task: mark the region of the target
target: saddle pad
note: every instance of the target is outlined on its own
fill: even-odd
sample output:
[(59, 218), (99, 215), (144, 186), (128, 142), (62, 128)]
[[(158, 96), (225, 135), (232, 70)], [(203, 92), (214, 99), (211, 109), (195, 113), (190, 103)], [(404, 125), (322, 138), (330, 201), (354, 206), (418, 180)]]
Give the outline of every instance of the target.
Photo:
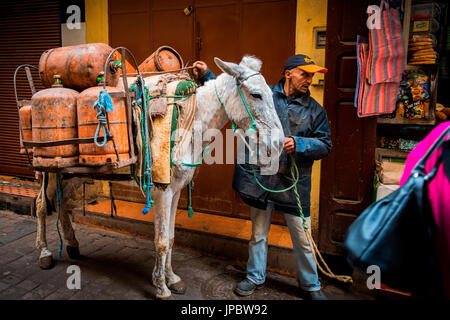
[[(157, 117), (153, 119), (153, 129), (154, 135), (150, 142), (152, 158), (152, 177), (153, 183), (166, 184), (170, 184), (171, 180), (171, 141), (172, 123), (174, 120), (174, 108), (176, 113), (176, 107), (173, 103), (174, 98), (168, 98), (166, 103), (170, 104), (164, 117)], [(167, 96), (173, 96), (177, 87), (178, 81), (174, 81), (167, 84)]]

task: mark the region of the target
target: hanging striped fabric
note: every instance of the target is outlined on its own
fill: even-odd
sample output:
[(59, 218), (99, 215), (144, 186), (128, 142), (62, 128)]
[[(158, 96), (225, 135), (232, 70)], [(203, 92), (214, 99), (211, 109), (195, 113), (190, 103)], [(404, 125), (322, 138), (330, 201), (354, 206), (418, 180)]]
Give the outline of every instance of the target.
[(368, 66), (370, 66), (368, 76), (369, 83), (373, 84), (385, 82), (400, 82), (403, 71), (405, 67), (406, 57), (406, 52), (403, 39), (402, 24), (400, 17), (400, 13), (398, 9), (390, 9), (387, 0), (382, 0), (380, 6), (380, 29), (370, 29), (369, 36), (369, 62)]
[(355, 96), (355, 105), (358, 109), (358, 116), (363, 117), (372, 116), (391, 113), (394, 112), (398, 92), (400, 84), (399, 82), (387, 82), (374, 84), (370, 84), (367, 79), (367, 75), (369, 71), (369, 64), (367, 63), (369, 56), (368, 54), (369, 46), (367, 38), (358, 36), (357, 44), (358, 70), (359, 68), (358, 79), (359, 84)]
[[(358, 116), (361, 117), (389, 114), (394, 112), (400, 83), (405, 66), (406, 58), (399, 9), (390, 9), (386, 0), (382, 0), (380, 7), (380, 29), (371, 29), (369, 33), (369, 39), (361, 36), (357, 37), (357, 54), (358, 74), (357, 85), (354, 102), (358, 110)], [(386, 10), (382, 9), (386, 6)]]

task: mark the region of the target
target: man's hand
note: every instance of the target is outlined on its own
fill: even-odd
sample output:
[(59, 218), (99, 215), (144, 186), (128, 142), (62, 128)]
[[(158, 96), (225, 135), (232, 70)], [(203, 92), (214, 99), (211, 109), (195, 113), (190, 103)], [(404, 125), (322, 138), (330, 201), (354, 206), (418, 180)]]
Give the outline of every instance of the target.
[(207, 64), (205, 62), (201, 61), (196, 61), (195, 63), (194, 61), (193, 68), (194, 66), (193, 72), (196, 77), (200, 77), (201, 76), (205, 73), (208, 68)]
[(288, 154), (290, 154), (294, 152), (295, 150), (295, 142), (293, 138), (291, 137), (285, 137), (284, 151)]

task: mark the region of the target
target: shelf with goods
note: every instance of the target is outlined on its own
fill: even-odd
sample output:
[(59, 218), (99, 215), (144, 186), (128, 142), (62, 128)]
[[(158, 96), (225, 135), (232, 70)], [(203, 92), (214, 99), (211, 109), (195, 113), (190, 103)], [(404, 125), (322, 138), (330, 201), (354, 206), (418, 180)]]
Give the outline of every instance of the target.
[[(375, 156), (376, 167), (375, 184), (375, 189), (384, 196), (397, 187), (404, 168), (404, 163), (410, 152), (416, 145), (428, 135), (431, 130), (442, 121), (442, 104), (449, 106), (447, 98), (449, 94), (448, 89), (448, 80), (441, 83), (441, 78), (448, 78), (448, 70), (442, 56), (448, 55), (448, 44), (443, 46), (441, 42), (449, 41), (449, 37), (444, 31), (448, 32), (446, 16), (435, 17), (436, 10), (432, 10), (432, 19), (438, 22), (437, 26), (445, 29), (440, 34), (436, 32), (436, 23), (433, 22), (433, 30), (423, 31), (417, 31), (420, 26), (415, 20), (426, 21), (426, 16), (418, 17), (417, 5), (423, 8), (440, 8), (439, 5), (421, 1), (403, 0), (404, 15), (403, 30), (407, 59), (394, 113), (377, 117), (377, 126)], [(438, 87), (443, 92), (438, 92)], [(445, 110), (450, 112), (450, 107)], [(377, 194), (377, 199), (381, 195)]]
[(410, 125), (429, 125), (433, 126), (437, 124), (436, 119), (437, 91), (438, 85), (439, 64), (425, 64), (423, 65), (406, 65), (405, 70), (406, 72), (410, 72), (414, 71), (423, 72), (427, 75), (428, 79), (429, 86), (428, 93), (429, 98), (424, 100), (420, 102), (423, 107), (423, 117), (419, 118), (411, 118), (399, 117), (396, 115), (397, 111), (391, 116), (380, 116), (376, 119), (378, 124), (387, 124)]
[[(440, 111), (444, 107), (438, 102), (438, 86), (440, 74), (444, 69), (443, 76), (448, 77), (446, 67), (441, 66), (438, 53), (448, 53), (448, 44), (442, 47), (442, 42), (448, 41), (447, 14), (447, 7), (434, 3), (423, 1), (404, 0), (404, 13), (403, 30), (405, 46), (407, 50), (407, 59), (404, 76), (398, 96), (396, 111), (392, 114), (377, 117), (377, 140), (380, 141), (379, 137), (384, 135), (389, 126), (400, 128), (412, 126), (424, 126), (425, 133), (430, 131), (445, 118)], [(439, 99), (445, 101), (442, 97), (448, 96), (448, 92), (442, 92)], [(426, 21), (433, 21), (433, 26), (426, 26)], [(390, 134), (395, 133), (395, 129), (389, 129)], [(423, 55), (428, 58), (423, 58), (416, 58)], [(439, 28), (442, 28), (442, 33), (438, 33)], [(450, 109), (445, 107), (446, 114)], [(439, 111), (435, 112), (438, 105)], [(404, 151), (398, 154), (403, 155)], [(416, 23), (418, 20), (422, 24)]]
[(385, 159), (406, 159), (410, 151), (408, 150), (398, 150), (394, 149), (382, 148), (378, 147), (375, 151), (376, 155), (375, 159), (380, 162), (381, 162)]
[[(406, 125), (428, 125), (430, 129), (446, 116), (439, 112), (436, 118), (436, 107), (438, 103), (438, 93), (439, 73), (443, 70), (440, 63), (442, 59), (437, 59), (438, 53), (445, 54), (447, 48), (442, 48), (442, 42), (449, 36), (445, 33), (447, 29), (447, 7), (430, 1), (410, 0), (403, 0), (404, 16), (403, 24), (404, 44), (407, 51), (407, 62), (401, 88), (397, 102), (396, 110), (392, 115), (380, 116), (376, 119), (378, 124)], [(449, 93), (440, 93), (441, 98)], [(427, 82), (422, 79), (428, 77)], [(444, 70), (443, 75), (448, 76)]]
[(379, 154), (388, 158), (394, 158), (398, 155), (398, 158), (406, 158), (410, 150), (411, 150), (430, 132), (431, 127), (418, 124), (414, 125), (409, 125), (395, 126), (387, 124), (379, 124), (377, 130), (376, 148), (377, 156), (375, 157), (378, 161), (378, 154)]

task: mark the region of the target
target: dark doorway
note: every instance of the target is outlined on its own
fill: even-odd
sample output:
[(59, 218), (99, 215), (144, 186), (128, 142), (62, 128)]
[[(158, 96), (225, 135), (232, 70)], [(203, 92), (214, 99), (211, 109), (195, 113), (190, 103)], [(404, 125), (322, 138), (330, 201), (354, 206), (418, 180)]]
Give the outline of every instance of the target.
[(329, 156), (322, 160), (321, 173), (319, 227), (320, 251), (331, 254), (340, 254), (343, 240), (349, 226), (360, 213), (371, 203), (372, 197), (376, 132), (376, 118), (370, 118), (361, 119), (357, 117), (356, 109), (353, 105), (357, 75), (356, 52), (356, 35), (367, 35), (366, 18), (365, 11), (370, 1), (350, 0), (328, 0), (326, 61), (326, 65), (329, 70), (325, 78), (325, 89), (324, 104), (330, 124), (333, 147)]

